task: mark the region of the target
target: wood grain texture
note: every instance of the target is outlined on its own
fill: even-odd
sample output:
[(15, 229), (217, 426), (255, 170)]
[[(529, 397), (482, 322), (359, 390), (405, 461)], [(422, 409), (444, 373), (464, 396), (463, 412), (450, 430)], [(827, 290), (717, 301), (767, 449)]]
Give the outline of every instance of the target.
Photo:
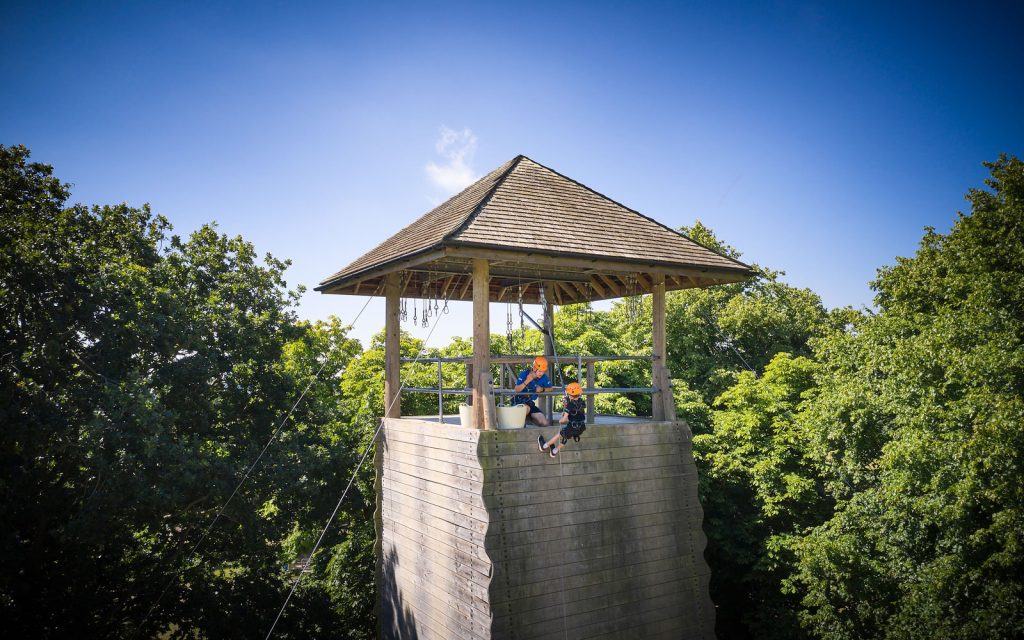
[(657, 422), (589, 427), (579, 442), (570, 444), (556, 460), (537, 450), (538, 429), (490, 431), (411, 420), (388, 420), (377, 444), (381, 566), (381, 637), (431, 638), (600, 638), (713, 638), (714, 610), (708, 595), (709, 571), (703, 556), (705, 543), (689, 429), (683, 423)]

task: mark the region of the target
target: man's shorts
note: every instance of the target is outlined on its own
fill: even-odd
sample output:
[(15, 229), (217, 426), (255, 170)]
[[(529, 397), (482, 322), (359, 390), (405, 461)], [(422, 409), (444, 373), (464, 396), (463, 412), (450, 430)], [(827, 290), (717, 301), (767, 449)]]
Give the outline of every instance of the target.
[(561, 428), (560, 433), (563, 443), (568, 440), (571, 439), (579, 440), (579, 436), (586, 430), (586, 424), (583, 422), (570, 422)]

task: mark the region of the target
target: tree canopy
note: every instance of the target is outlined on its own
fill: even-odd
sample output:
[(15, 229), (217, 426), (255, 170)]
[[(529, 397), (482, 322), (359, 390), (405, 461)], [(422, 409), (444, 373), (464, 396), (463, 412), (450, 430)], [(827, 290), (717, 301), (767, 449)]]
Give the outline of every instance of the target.
[[(206, 225), (184, 239), (148, 207), (68, 205), (69, 189), (22, 147), (0, 147), (0, 505), (5, 516), (0, 539), (0, 607), (9, 632), (19, 636), (250, 637), (264, 635), (303, 565), (310, 566), (274, 636), (368, 638), (374, 635), (374, 476), (363, 466), (316, 555), (313, 547), (371, 441), (383, 412), (384, 335), (378, 333), (364, 349), (337, 318), (310, 323), (296, 318), (297, 291), (287, 288), (285, 262)], [(991, 164), (987, 188), (969, 192), (970, 213), (959, 214), (948, 234), (927, 229), (915, 255), (878, 271), (875, 310), (826, 309), (815, 292), (786, 285), (780, 272), (755, 264), (756, 277), (743, 283), (667, 295), (668, 349), (676, 409), (693, 431), (719, 638), (983, 638), (1024, 636), (1024, 493), (1020, 480), (1024, 452), (1024, 162), (1004, 156)], [(580, 304), (559, 309), (555, 319), (556, 348), (561, 355), (647, 355), (651, 345), (650, 298), (618, 300), (608, 312)], [(598, 387), (648, 387), (650, 363), (614, 360), (597, 366)], [(491, 352), (532, 353), (542, 350), (541, 333), (525, 327), (491, 339)], [(650, 415), (650, 397), (644, 394), (603, 394), (597, 400), (599, 413)], [(466, 356), (472, 350), (465, 339), (437, 347), (402, 333), (402, 356)], [(699, 222), (682, 230), (703, 245), (737, 258), (739, 253)], [(405, 385), (433, 387), (438, 372), (434, 364), (403, 364)], [(436, 395), (402, 396), (404, 415), (436, 413)], [(441, 368), (445, 387), (464, 386), (464, 368), (448, 363)], [(444, 411), (455, 414), (459, 396), (445, 397)], [(566, 377), (580, 377), (574, 365), (563, 365)]]

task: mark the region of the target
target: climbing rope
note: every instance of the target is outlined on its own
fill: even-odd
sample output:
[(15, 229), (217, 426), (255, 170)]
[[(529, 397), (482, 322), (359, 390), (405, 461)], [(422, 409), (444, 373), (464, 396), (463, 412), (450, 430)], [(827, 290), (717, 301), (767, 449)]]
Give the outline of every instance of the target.
[[(188, 565), (226, 509), (262, 458), (296, 408), (319, 377), (330, 360), (326, 358), (310, 381), (272, 434), (259, 454), (245, 472), (229, 497), (220, 508), (199, 539), (185, 558), (184, 566), (174, 573), (166, 584), (158, 597), (132, 635), (135, 638), (155, 611), (171, 585), (182, 573), (188, 569)], [(373, 298), (371, 295), (350, 325), (354, 325), (359, 319)]]
[[(405, 386), (405, 381), (402, 381), (398, 390), (385, 409), (382, 417), (352, 475), (347, 485), (309, 555), (310, 560), (302, 567), (266, 636), (265, 640), (269, 640), (302, 578), (312, 564), (312, 560), (320, 546), (338, 511), (375, 442), (384, 424), (385, 419), (394, 403), (399, 397), (402, 390)], [(438, 314), (431, 329), (411, 365), (415, 365), (423, 354), (428, 342), (439, 323), (442, 314)]]

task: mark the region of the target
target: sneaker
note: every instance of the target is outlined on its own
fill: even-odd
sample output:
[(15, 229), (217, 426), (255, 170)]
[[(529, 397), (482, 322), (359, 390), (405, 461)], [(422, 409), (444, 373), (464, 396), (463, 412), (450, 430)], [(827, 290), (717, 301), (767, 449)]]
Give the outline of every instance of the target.
[(545, 439), (544, 439), (543, 435), (539, 435), (538, 438), (538, 447), (540, 451), (544, 451), (547, 448)]
[(551, 447), (550, 452), (550, 457), (554, 458), (557, 456), (559, 449), (558, 447)]

